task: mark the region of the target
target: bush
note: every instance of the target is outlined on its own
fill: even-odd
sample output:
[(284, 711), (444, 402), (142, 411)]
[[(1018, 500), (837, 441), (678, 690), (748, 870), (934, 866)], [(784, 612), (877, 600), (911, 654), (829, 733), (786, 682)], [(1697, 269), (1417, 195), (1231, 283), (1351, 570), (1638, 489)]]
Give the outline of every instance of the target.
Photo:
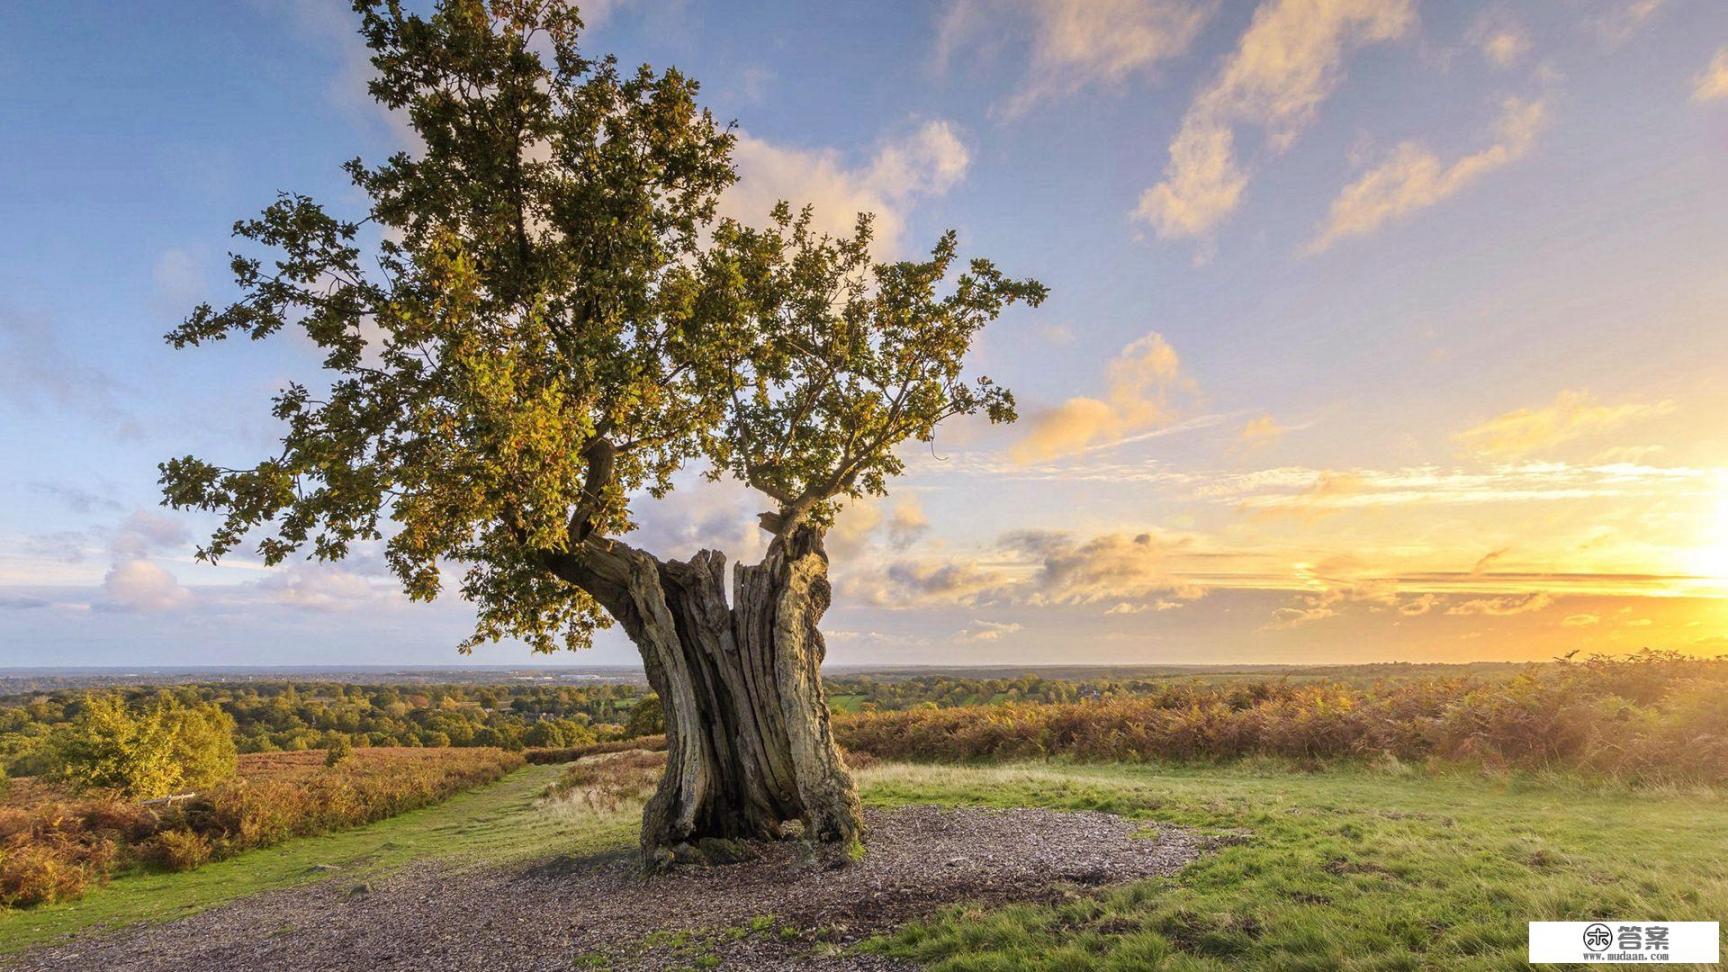
[(119, 694), (87, 695), (78, 718), (63, 731), (55, 750), (54, 775), (80, 789), (112, 789), (138, 799), (162, 797), (184, 789), (206, 787), (233, 776), (236, 766), (233, 719), (214, 703), (187, 705), (165, 692), (148, 705), (130, 708)]
[(351, 759), (354, 751), (353, 745), (347, 734), (333, 733), (327, 743), (324, 762), (325, 767), (332, 768), (339, 766)]
[(102, 795), (81, 800), (43, 800), (28, 808), (0, 807), (0, 906), (18, 906), (73, 899), (120, 867), (138, 863), (173, 870), (190, 870), (206, 862), (297, 836), (308, 836), (363, 824), (436, 803), (466, 788), (495, 781), (523, 764), (522, 756), (493, 749), (395, 750), (360, 750), (334, 769), (321, 768), (327, 757), (315, 750), (291, 754), (253, 754), (243, 759), (241, 776), (210, 788), (196, 797), (148, 807)]
[(1637, 783), (1728, 783), (1728, 658), (1708, 660), (1646, 650), (1624, 658), (1601, 657), (1537, 667), (1506, 681), (1446, 678), (1382, 681), (1363, 686), (1326, 682), (1168, 685), (1151, 694), (1069, 704), (1015, 704), (836, 715), (836, 735), (849, 752), (898, 759), (972, 761), (1058, 756), (1077, 760), (1212, 762), (1255, 756), (1289, 758), (1305, 765), (1332, 760), (1462, 761), (1521, 770), (1561, 770)]
[(164, 830), (140, 846), (139, 858), (171, 871), (187, 871), (197, 868), (211, 859), (213, 852), (212, 844), (203, 836), (188, 830)]

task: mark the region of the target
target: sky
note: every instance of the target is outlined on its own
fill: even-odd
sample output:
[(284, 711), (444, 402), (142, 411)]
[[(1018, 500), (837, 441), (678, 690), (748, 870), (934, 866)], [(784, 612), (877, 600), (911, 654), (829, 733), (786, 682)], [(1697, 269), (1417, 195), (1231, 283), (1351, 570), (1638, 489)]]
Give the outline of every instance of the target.
[[(956, 0), (907, 4), (614, 0), (585, 6), (585, 49), (689, 73), (716, 116), (736, 124), (738, 184), (721, 203), (726, 213), (759, 222), (777, 198), (815, 206), (819, 226), (845, 228), (860, 209), (877, 213), (882, 259), (917, 256), (953, 227), (965, 249), (1051, 288), (1042, 308), (1015, 308), (982, 334), (970, 363), (1017, 393), (1020, 423), (946, 425), (883, 499), (852, 505), (829, 536), (836, 600), (825, 621), (830, 662), (849, 664), (1310, 663), (1545, 659), (1567, 651), (1728, 653), (1728, 3), (1705, 0)], [(210, 519), (160, 507), (156, 463), (186, 453), (242, 466), (273, 449), (269, 395), (317, 368), (312, 347), (291, 336), (176, 352), (161, 339), (200, 300), (223, 300), (229, 228), (287, 190), (313, 195), (338, 214), (364, 211), (338, 164), (411, 145), (403, 123), (367, 99), (368, 64), (346, 4), (333, 0), (120, 4), (71, 1), (0, 9), (0, 665), (630, 663), (636, 652), (615, 630), (582, 655), (538, 656), (509, 642), (456, 656), (473, 611), (457, 598), (410, 605), (371, 550), (336, 566), (301, 562), (270, 569), (239, 553), (213, 568), (192, 558)], [(761, 555), (760, 497), (688, 472), (666, 500), (643, 500), (636, 543), (676, 557), (714, 546), (738, 560)]]

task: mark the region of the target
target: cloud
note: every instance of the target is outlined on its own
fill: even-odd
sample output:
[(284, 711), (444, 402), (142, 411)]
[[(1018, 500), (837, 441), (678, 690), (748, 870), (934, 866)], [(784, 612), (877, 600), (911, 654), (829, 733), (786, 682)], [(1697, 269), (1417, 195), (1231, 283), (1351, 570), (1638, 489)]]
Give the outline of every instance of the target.
[(1717, 51), (1705, 71), (1695, 78), (1692, 96), (1695, 101), (1708, 101), (1728, 97), (1728, 47), (1723, 47)]
[(1503, 617), (1535, 612), (1548, 608), (1553, 602), (1552, 596), (1544, 592), (1533, 592), (1524, 594), (1472, 599), (1455, 604), (1447, 609), (1446, 614), (1457, 616), (1477, 615)]
[(1023, 630), (1023, 625), (1011, 622), (1005, 623), (975, 619), (969, 627), (956, 634), (956, 640), (972, 642), (991, 642), (999, 640), (1003, 637)]
[(1492, 9), (1479, 16), (1470, 31), (1469, 39), (1489, 62), (1502, 69), (1513, 67), (1529, 49), (1530, 43), (1523, 26), (1503, 9)]
[(1341, 239), (1372, 233), (1384, 224), (1445, 201), (1485, 175), (1527, 156), (1545, 122), (1546, 103), (1510, 97), (1503, 104), (1493, 144), (1445, 164), (1427, 147), (1411, 141), (1400, 144), (1386, 160), (1346, 187), (1333, 202), (1325, 226), (1303, 250), (1307, 255), (1322, 252)]
[(903, 549), (912, 545), (930, 529), (930, 524), (918, 500), (914, 497), (908, 497), (898, 502), (888, 523), (889, 543), (897, 549)]
[(1346, 507), (1342, 501), (1360, 494), (1365, 491), (1365, 480), (1356, 472), (1324, 470), (1319, 472), (1310, 486), (1297, 493), (1246, 501), (1237, 509), (1263, 517), (1292, 516), (1310, 521), (1340, 511)]
[(1611, 48), (1624, 44), (1639, 32), (1666, 5), (1666, 0), (1608, 0), (1606, 9), (1587, 22), (1604, 45)]
[(1128, 79), (1187, 51), (1217, 6), (1206, 0), (1009, 0), (955, 0), (942, 22), (937, 45), (938, 63), (946, 65), (958, 49), (1009, 18), (1029, 26), (1030, 49), (1025, 80), (1017, 90), (992, 110), (1001, 117), (1017, 117), (1040, 103), (1070, 96), (1090, 88), (1119, 89)]
[(1034, 417), (1025, 436), (1010, 451), (1011, 458), (1018, 463), (1029, 463), (1112, 444), (1134, 433), (1168, 424), (1173, 417), (1171, 400), (1175, 393), (1192, 387), (1193, 382), (1183, 374), (1177, 353), (1160, 334), (1151, 333), (1126, 346), (1109, 365), (1107, 398), (1075, 397)]
[(1188, 544), (1142, 532), (1131, 536), (1120, 533), (1104, 534), (1081, 542), (1068, 533), (1044, 531), (1015, 531), (1002, 536), (999, 545), (1028, 559), (1036, 568), (1028, 579), (1003, 595), (1030, 606), (1073, 605), (1145, 598), (1162, 593), (1174, 594), (1178, 599), (1195, 599), (1204, 595), (1204, 590), (1182, 580), (1173, 569), (1170, 557)]
[(1252, 449), (1271, 444), (1279, 440), (1287, 433), (1288, 429), (1277, 422), (1271, 415), (1267, 414), (1248, 421), (1240, 430), (1237, 441), (1238, 447), (1244, 450)]
[(160, 550), (186, 547), (190, 542), (190, 531), (182, 520), (150, 510), (140, 509), (130, 514), (116, 529), (109, 545), (116, 557), (122, 560), (142, 559)]
[(376, 585), (360, 574), (325, 564), (311, 563), (297, 563), (273, 571), (254, 586), (276, 603), (318, 611), (341, 611), (376, 605), (397, 600), (396, 588)]
[(1581, 613), (1568, 616), (1561, 621), (1562, 626), (1571, 628), (1593, 626), (1601, 622), (1598, 615), (1586, 613)]
[(0, 306), (0, 403), (24, 409), (74, 412), (100, 421), (119, 434), (133, 436), (140, 430), (128, 411), (121, 406), (117, 392), (129, 390), (119, 379), (89, 361), (88, 353), (73, 353), (62, 341), (63, 330), (41, 316), (22, 314)]
[(418, 152), (424, 145), (405, 111), (391, 111), (371, 97), (368, 86), (375, 75), (369, 50), (359, 32), (360, 22), (350, 3), (340, 0), (289, 0), (286, 9), (293, 28), (302, 36), (336, 55), (336, 72), (327, 85), (327, 95), (331, 103), (357, 122), (383, 132), (395, 143)]
[(58, 482), (39, 481), (28, 484), (31, 491), (57, 500), (74, 513), (87, 514), (101, 510), (117, 512), (123, 508), (122, 504), (107, 495), (73, 484)]
[(1503, 547), (1490, 551), (1477, 560), (1470, 572), (1473, 576), (1480, 576), (1487, 573), (1489, 569), (1501, 560), (1510, 552), (1510, 548)]
[(1675, 408), (1669, 401), (1651, 403), (1629, 402), (1614, 405), (1598, 404), (1586, 390), (1564, 390), (1550, 406), (1514, 410), (1454, 435), (1453, 440), (1468, 451), (1491, 457), (1520, 457), (1555, 447), (1574, 440), (1608, 433), (1636, 421), (1667, 414)]
[(1248, 126), (1260, 128), (1274, 153), (1287, 149), (1342, 80), (1344, 54), (1357, 46), (1399, 38), (1416, 22), (1412, 0), (1266, 0), (1214, 81), (1191, 104), (1172, 143), (1163, 180), (1144, 192), (1133, 215), (1154, 228), (1161, 238), (1205, 238), (1238, 207), (1249, 177), (1236, 158), (1235, 130)]
[(943, 195), (963, 179), (970, 163), (970, 153), (950, 123), (932, 119), (906, 136), (881, 143), (868, 164), (853, 168), (833, 149), (805, 149), (782, 146), (740, 132), (733, 154), (740, 180), (721, 197), (720, 212), (747, 224), (761, 224), (777, 201), (786, 200), (797, 210), (808, 204), (813, 208), (815, 228), (834, 235), (849, 235), (859, 212), (876, 214), (874, 251), (883, 259), (901, 256), (907, 207), (916, 200)]
[(152, 613), (170, 610), (183, 606), (189, 599), (189, 594), (170, 573), (145, 558), (119, 561), (108, 571), (103, 580), (101, 597), (96, 606), (109, 611)]

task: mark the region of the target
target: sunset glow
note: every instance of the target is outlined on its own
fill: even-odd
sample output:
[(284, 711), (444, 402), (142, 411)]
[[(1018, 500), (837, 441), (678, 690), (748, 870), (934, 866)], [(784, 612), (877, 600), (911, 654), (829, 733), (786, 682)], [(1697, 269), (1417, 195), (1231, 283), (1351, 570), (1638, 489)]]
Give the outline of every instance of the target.
[[(814, 26), (806, 6), (644, 3), (585, 7), (593, 49), (689, 71), (720, 121), (735, 120), (737, 183), (720, 198), (720, 214), (760, 222), (777, 199), (811, 205), (818, 230), (844, 231), (861, 209), (876, 213), (875, 258), (912, 259), (952, 226), (962, 249), (1050, 287), (1042, 307), (1014, 306), (977, 338), (967, 366), (1014, 391), (1019, 422), (956, 421), (903, 450), (905, 474), (842, 512), (828, 539), (836, 599), (823, 624), (835, 663), (1280, 662), (1519, 659), (1653, 647), (1709, 656), (1728, 649), (1728, 196), (1721, 188), (1728, 134), (1728, 4), (1575, 0), (1476, 5), (1418, 0), (995, 4), (953, 0)], [(335, 160), (417, 149), (404, 121), (366, 96), (369, 67), (341, 0), (112, 12), (103, 38), (16, 9), (0, 15), (9, 90), (0, 182), (0, 663), (27, 664), (76, 649), (88, 663), (221, 662), (275, 645), (313, 661), (447, 660), (474, 614), (457, 596), (411, 605), (390, 580), (375, 542), (339, 565), (297, 560), (267, 571), (250, 543), (213, 568), (193, 559), (214, 518), (160, 508), (157, 462), (188, 453), (241, 462), (271, 451), (281, 430), (263, 402), (288, 381), (319, 382), (319, 354), (301, 334), (178, 356), (160, 340), (200, 302), (234, 298), (224, 241), (232, 222), (288, 190), (358, 206)], [(677, 557), (711, 546), (739, 563), (762, 555), (761, 496), (686, 467), (668, 496), (638, 504), (636, 542)], [(613, 630), (581, 662), (635, 663), (634, 650)], [(477, 661), (530, 662), (514, 642)]]

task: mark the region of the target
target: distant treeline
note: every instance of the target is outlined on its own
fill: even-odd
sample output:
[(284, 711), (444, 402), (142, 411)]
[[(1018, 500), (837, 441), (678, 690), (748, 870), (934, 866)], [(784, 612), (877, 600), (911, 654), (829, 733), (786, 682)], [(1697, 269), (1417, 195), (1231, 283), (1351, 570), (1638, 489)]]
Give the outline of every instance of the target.
[[(236, 747), (243, 753), (322, 749), (338, 736), (362, 747), (496, 747), (506, 749), (585, 746), (629, 732), (631, 713), (645, 690), (633, 685), (370, 685), (287, 681), (203, 684), (128, 688), (122, 693), (130, 703), (150, 699), (164, 693), (186, 704), (214, 703), (234, 719)], [(48, 768), (56, 735), (74, 722), (96, 696), (82, 690), (64, 690), (0, 699), (0, 757), (9, 776), (32, 776)]]

